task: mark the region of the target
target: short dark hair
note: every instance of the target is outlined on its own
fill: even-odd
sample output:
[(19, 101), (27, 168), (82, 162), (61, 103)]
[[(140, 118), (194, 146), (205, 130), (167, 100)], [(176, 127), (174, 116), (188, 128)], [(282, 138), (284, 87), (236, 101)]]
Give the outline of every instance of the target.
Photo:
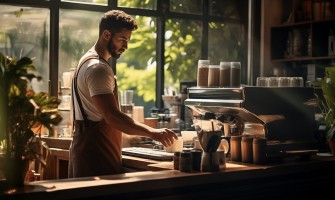
[(132, 17), (126, 13), (120, 10), (113, 10), (106, 12), (102, 17), (99, 24), (99, 36), (101, 35), (104, 30), (108, 30), (112, 32), (113, 33), (119, 32), (121, 28), (125, 28), (132, 31), (136, 30), (138, 27), (133, 17)]

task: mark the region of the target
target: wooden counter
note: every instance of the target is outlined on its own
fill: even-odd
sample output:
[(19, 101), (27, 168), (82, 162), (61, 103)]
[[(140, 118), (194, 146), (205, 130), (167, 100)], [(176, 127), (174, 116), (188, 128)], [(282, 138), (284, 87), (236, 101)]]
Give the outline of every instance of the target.
[[(68, 171), (69, 149), (72, 139), (73, 138), (61, 138), (43, 137), (42, 140), (45, 141), (49, 148), (49, 152), (47, 160), (47, 164), (46, 169), (42, 172), (43, 174), (41, 178), (45, 180), (63, 179), (68, 177)], [(153, 160), (133, 157), (122, 155), (122, 161), (125, 172), (132, 172), (152, 170), (154, 171), (161, 170), (165, 169), (149, 165), (160, 163), (159, 161), (155, 161)]]
[(290, 158), (280, 162), (273, 163), (266, 165), (247, 165), (240, 163), (227, 162), (227, 168), (216, 173), (202, 172), (183, 173), (175, 170), (169, 170), (172, 166), (172, 162), (153, 163), (149, 165), (154, 168), (167, 169), (160, 171), (148, 171), (106, 176), (33, 182), (22, 188), (8, 191), (2, 191), (0, 195), (0, 199), (46, 199), (50, 200), (71, 199), (272, 199), (299, 199), (332, 195), (333, 191), (335, 176), (335, 158), (331, 156), (312, 156), (311, 160), (307, 161), (302, 161)]

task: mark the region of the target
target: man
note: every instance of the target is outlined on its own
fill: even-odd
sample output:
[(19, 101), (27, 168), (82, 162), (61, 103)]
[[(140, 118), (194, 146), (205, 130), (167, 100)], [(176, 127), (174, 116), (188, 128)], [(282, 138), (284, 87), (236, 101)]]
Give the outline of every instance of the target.
[(177, 137), (175, 133), (168, 129), (155, 129), (138, 122), (120, 111), (118, 103), (117, 88), (116, 80), (112, 69), (109, 65), (107, 61), (110, 57), (117, 58), (127, 49), (132, 32), (137, 29), (137, 25), (133, 18), (122, 11), (117, 10), (113, 10), (104, 14), (100, 21), (99, 28), (99, 38), (95, 44), (80, 60), (75, 72), (72, 85), (72, 91), (75, 129), (72, 143), (70, 149), (69, 177), (79, 177), (96, 176), (122, 173), (122, 159), (121, 155), (122, 145), (122, 132), (132, 135), (138, 135), (148, 137), (161, 143), (165, 146), (171, 145), (173, 139)]

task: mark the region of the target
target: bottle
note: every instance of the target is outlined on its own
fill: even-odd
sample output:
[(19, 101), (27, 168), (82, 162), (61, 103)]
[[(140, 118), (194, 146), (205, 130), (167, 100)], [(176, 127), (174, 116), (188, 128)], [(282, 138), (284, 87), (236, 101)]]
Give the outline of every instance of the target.
[(300, 29), (293, 29), (293, 36), (292, 51), (292, 55), (295, 56), (301, 56), (303, 55), (302, 50), (303, 52), (303, 43), (302, 34)]
[(286, 42), (286, 50), (285, 54), (286, 58), (290, 58), (292, 55), (292, 33), (290, 30), (288, 33), (288, 38)]
[(311, 31), (309, 31), (307, 45), (307, 54), (308, 56), (312, 56), (312, 36)]

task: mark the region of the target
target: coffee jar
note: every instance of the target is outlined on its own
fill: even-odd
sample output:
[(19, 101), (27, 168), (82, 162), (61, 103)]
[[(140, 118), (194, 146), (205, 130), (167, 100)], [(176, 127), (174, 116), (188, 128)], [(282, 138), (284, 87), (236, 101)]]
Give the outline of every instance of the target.
[(231, 161), (233, 161), (240, 162), (241, 160), (241, 142), (242, 136), (240, 135), (238, 136), (231, 136), (230, 139), (230, 147)]
[(253, 142), (253, 138), (249, 136), (243, 136), (241, 142), (241, 153), (242, 162), (247, 163), (253, 163), (253, 145), (252, 147)]
[(179, 170), (179, 166), (180, 156), (180, 152), (174, 152), (173, 163), (174, 165), (173, 166), (175, 170)]
[(241, 63), (239, 62), (231, 62), (231, 75), (230, 77), (231, 87), (240, 87), (241, 81)]
[(253, 140), (252, 146), (253, 148), (253, 163), (256, 164), (265, 164), (266, 162), (266, 146), (267, 148), (266, 140), (265, 138), (257, 137), (256, 136)]
[(199, 60), (198, 63), (197, 80), (197, 86), (200, 87), (207, 87), (208, 85), (208, 80), (209, 64), (209, 60)]
[(219, 86), (222, 87), (230, 87), (230, 75), (231, 67), (230, 62), (220, 62), (220, 66), (219, 81)]
[(209, 65), (208, 78), (208, 87), (219, 87), (220, 77), (220, 66), (218, 65)]
[(186, 152), (182, 151), (184, 152), (180, 152), (179, 163), (179, 170), (182, 172), (191, 172), (192, 170), (192, 156), (191, 152)]

